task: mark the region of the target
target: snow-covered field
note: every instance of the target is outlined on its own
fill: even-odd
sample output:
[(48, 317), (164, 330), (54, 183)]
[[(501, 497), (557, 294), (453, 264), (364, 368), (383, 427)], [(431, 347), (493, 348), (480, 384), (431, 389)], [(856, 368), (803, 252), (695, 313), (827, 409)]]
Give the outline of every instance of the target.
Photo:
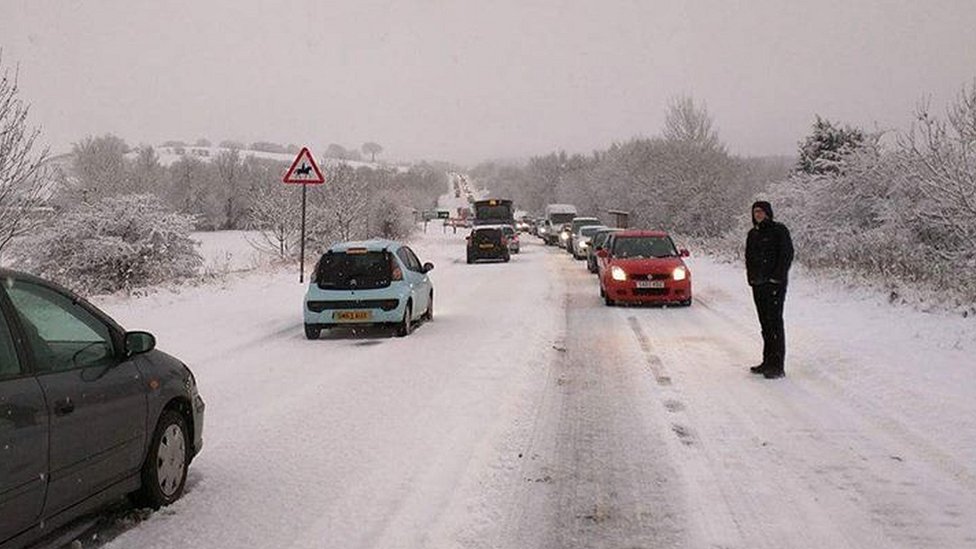
[[(211, 160), (229, 149), (214, 146), (206, 147), (197, 146), (169, 147), (164, 146), (155, 149), (160, 165), (167, 167), (185, 157), (191, 157), (206, 162)], [(354, 168), (365, 167), (375, 169), (382, 166), (389, 167), (394, 167), (399, 171), (406, 171), (408, 167), (399, 165), (393, 166), (367, 161), (341, 160), (320, 157), (316, 159), (320, 166), (333, 165), (341, 162)], [(243, 159), (250, 156), (256, 158), (290, 163), (295, 159), (296, 153), (276, 153), (243, 149), (238, 152)], [(137, 156), (138, 151), (132, 151), (127, 155), (131, 160)]]
[(258, 231), (218, 231), (208, 232), (203, 231), (193, 233), (191, 238), (199, 244), (198, 250), (204, 260), (203, 271), (209, 273), (224, 273), (248, 271), (268, 264), (270, 257), (260, 252), (252, 243), (263, 243), (262, 236)]
[(413, 244), (422, 260), (434, 262), (435, 319), (402, 340), (377, 330), (329, 334), (319, 341), (305, 341), (301, 327), (302, 288), (295, 273), (260, 269), (211, 285), (128, 300), (106, 299), (101, 304), (127, 328), (153, 330), (161, 348), (185, 360), (193, 369), (208, 405), (202, 453), (193, 464), (185, 498), (141, 522), (113, 526), (123, 531), (108, 547), (442, 548), (693, 547), (755, 548), (976, 547), (976, 321), (913, 311), (798, 276), (792, 280), (787, 303), (787, 379), (767, 381), (747, 373), (761, 353), (758, 324), (741, 268), (698, 257), (691, 259), (697, 302), (690, 308), (606, 308), (599, 299), (595, 278), (565, 253), (524, 238), (523, 251), (508, 264), (465, 265), (463, 235), (445, 234), (433, 226)]

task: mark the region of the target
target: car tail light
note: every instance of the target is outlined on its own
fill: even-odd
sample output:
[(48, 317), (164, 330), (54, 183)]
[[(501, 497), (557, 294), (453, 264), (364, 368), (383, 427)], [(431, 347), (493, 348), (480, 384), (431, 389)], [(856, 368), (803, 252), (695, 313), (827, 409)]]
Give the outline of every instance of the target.
[(501, 240), (501, 244), (503, 245), (507, 245), (508, 243), (508, 239), (504, 237), (502, 237)]
[(403, 274), (402, 270), (397, 263), (391, 254), (390, 258), (391, 276), (391, 281), (403, 281)]

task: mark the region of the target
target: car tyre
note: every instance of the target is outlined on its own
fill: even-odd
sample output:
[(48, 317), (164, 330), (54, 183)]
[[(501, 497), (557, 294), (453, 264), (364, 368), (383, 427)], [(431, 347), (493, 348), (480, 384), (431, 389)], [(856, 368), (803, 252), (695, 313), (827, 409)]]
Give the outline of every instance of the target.
[(690, 298), (679, 303), (683, 307), (690, 307), (692, 304), (692, 298)]
[(175, 410), (168, 409), (161, 414), (141, 471), (141, 488), (133, 495), (135, 504), (156, 509), (174, 502), (180, 498), (184, 490), (190, 459), (190, 436), (184, 416)]
[(405, 309), (403, 320), (397, 325), (396, 336), (399, 337), (406, 337), (411, 333), (413, 328), (412, 315), (412, 303), (408, 302)]
[(609, 295), (604, 292), (604, 297), (605, 305), (611, 307), (615, 305), (615, 300), (611, 299)]
[(304, 326), (305, 336), (308, 340), (315, 340), (319, 339), (321, 333), (321, 329), (319, 327), (312, 325), (306, 323)]

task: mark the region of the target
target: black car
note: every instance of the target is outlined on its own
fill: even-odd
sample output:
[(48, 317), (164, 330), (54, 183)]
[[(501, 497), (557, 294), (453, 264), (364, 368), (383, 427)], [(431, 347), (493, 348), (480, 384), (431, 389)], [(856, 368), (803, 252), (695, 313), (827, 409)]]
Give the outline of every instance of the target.
[(501, 260), (507, 262), (510, 260), (510, 252), (507, 240), (501, 228), (495, 227), (475, 227), (467, 237), (467, 263), (474, 263), (475, 261), (488, 259), (497, 260)]
[(128, 332), (101, 311), (68, 290), (27, 274), (0, 269), (0, 514), (0, 548), (22, 547), (67, 523), (129, 493), (138, 504), (155, 508), (172, 503), (182, 495), (190, 462), (201, 449), (204, 407), (192, 372), (177, 359), (155, 349), (155, 336), (146, 332)]

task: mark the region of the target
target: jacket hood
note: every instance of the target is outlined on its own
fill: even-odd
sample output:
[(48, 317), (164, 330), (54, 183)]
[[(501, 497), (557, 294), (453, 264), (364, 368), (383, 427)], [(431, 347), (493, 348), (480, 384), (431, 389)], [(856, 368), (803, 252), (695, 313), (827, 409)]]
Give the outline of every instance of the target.
[(768, 201), (755, 201), (750, 209), (750, 216), (752, 220), (754, 226), (757, 225), (754, 217), (752, 213), (757, 207), (762, 209), (765, 211), (767, 218), (772, 222), (774, 218), (773, 211), (771, 205)]

